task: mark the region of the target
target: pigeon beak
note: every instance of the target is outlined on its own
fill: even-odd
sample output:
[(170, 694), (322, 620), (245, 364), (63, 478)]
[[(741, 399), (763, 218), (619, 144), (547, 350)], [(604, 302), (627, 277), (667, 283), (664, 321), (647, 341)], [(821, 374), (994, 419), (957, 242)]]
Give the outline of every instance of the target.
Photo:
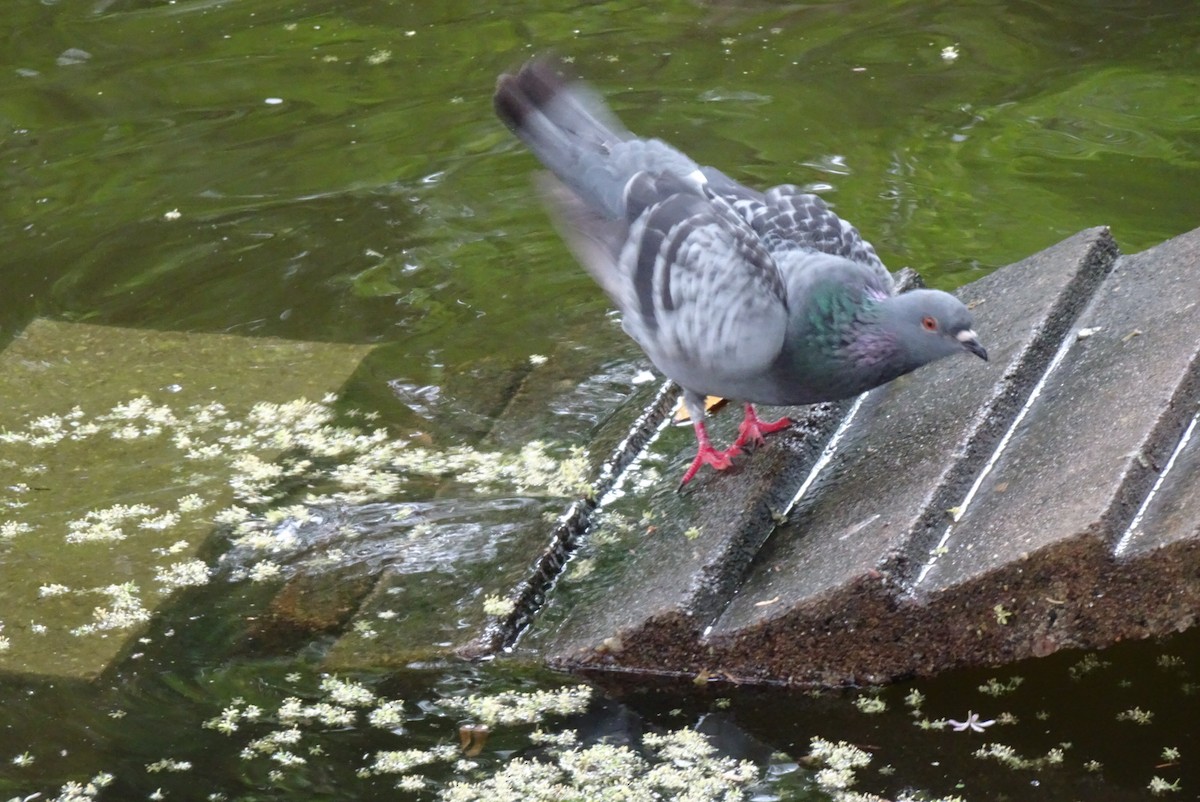
[(966, 350), (986, 361), (988, 360), (988, 354), (986, 349), (978, 341), (976, 333), (972, 330), (963, 330), (956, 335), (956, 338)]

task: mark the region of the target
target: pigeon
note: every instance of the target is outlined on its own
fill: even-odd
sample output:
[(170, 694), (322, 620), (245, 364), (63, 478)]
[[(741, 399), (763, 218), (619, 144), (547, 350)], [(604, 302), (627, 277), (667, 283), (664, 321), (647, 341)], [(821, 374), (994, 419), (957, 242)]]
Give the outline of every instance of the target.
[[(547, 207), (576, 258), (621, 312), (622, 327), (660, 371), (679, 385), (697, 438), (697, 453), (679, 485), (686, 485), (704, 465), (724, 471), (744, 446), (764, 444), (766, 435), (791, 425), (787, 418), (769, 422), (759, 419), (754, 405), (793, 406), (850, 398), (944, 357), (966, 352), (987, 360), (966, 305), (948, 293), (925, 288), (897, 294), (893, 279), (869, 242), (818, 197), (790, 184), (757, 192), (714, 168), (700, 165), (661, 139), (637, 137), (622, 125), (587, 84), (563, 75), (561, 62), (534, 58), (515, 73), (499, 76), (493, 102), (498, 117), (549, 171), (538, 180)], [(706, 396), (719, 396), (744, 403), (744, 417), (733, 445), (722, 451), (712, 446), (704, 422)]]

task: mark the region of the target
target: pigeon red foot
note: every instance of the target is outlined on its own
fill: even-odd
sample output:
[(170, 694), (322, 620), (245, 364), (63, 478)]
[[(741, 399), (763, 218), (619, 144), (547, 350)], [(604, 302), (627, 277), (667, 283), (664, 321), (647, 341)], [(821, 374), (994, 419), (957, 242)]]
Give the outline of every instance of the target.
[(746, 403), (745, 408), (745, 416), (739, 427), (738, 436), (733, 445), (736, 449), (748, 443), (759, 445), (765, 445), (765, 435), (781, 430), (791, 425), (791, 419), (784, 417), (772, 422), (765, 422), (758, 418), (753, 404)]
[(785, 417), (771, 422), (760, 420), (752, 404), (745, 404), (745, 416), (739, 427), (738, 437), (728, 450), (720, 451), (713, 447), (702, 422), (695, 422), (694, 427), (698, 443), (698, 453), (680, 481), (680, 488), (687, 484), (705, 464), (719, 471), (732, 467), (732, 458), (741, 453), (743, 446), (749, 443), (757, 446), (765, 444), (765, 436), (785, 428), (791, 424), (791, 420)]
[(740, 445), (735, 444), (725, 451), (718, 451), (713, 447), (707, 434), (706, 428), (701, 420), (693, 420), (694, 428), (698, 444), (698, 453), (681, 480), (679, 486), (680, 490), (688, 483), (704, 465), (709, 465), (719, 471), (729, 469), (732, 465), (732, 457), (740, 453)]

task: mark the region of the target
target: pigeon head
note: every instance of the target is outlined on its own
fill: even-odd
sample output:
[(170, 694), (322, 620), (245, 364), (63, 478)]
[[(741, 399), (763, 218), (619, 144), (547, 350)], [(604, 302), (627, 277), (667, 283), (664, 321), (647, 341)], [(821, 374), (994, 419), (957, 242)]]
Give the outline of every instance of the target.
[(891, 298), (885, 305), (880, 323), (889, 329), (903, 359), (914, 367), (965, 351), (987, 360), (987, 351), (980, 343), (973, 329), (972, 314), (962, 302), (950, 294), (937, 290), (922, 289), (908, 292)]

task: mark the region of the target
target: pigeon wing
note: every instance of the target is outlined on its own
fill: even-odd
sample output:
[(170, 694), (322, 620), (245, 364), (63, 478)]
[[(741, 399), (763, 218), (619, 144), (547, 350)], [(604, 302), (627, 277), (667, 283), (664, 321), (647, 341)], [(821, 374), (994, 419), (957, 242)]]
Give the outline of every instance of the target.
[(578, 258), (623, 313), (623, 326), (661, 370), (687, 388), (737, 397), (737, 383), (762, 375), (781, 351), (789, 317), (783, 281), (774, 259), (749, 224), (723, 199), (672, 173), (641, 173), (636, 174), (626, 185), (623, 220), (615, 221), (598, 212), (553, 178), (541, 182), (560, 229)]
[(792, 185), (782, 185), (771, 189), (761, 195), (747, 194), (738, 197), (730, 203), (761, 238), (765, 247), (779, 259), (780, 266), (805, 263), (794, 255), (782, 256), (790, 251), (812, 251), (836, 256), (869, 268), (876, 285), (889, 296), (895, 292), (893, 279), (870, 243), (863, 239), (856, 227), (841, 218), (819, 197)]

